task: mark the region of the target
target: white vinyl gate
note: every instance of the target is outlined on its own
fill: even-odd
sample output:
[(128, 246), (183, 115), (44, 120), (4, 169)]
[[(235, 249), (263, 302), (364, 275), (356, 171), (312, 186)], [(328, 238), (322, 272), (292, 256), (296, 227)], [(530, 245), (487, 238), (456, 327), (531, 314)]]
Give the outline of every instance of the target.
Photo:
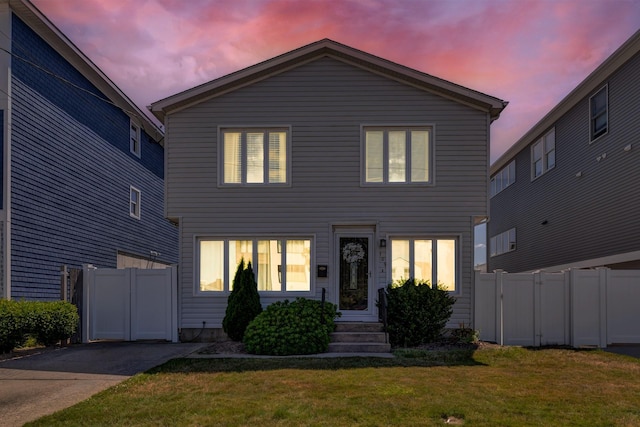
[(538, 346), (545, 345), (570, 345), (575, 347), (588, 346), (605, 347), (611, 344), (640, 344), (640, 270), (613, 270), (601, 268), (593, 270), (574, 269), (558, 273), (507, 273), (499, 271), (494, 273), (476, 273), (475, 282), (474, 328), (480, 330), (480, 339), (506, 345)]
[(178, 342), (177, 317), (177, 267), (169, 267), (165, 269), (97, 269), (85, 267), (83, 271), (83, 313), (82, 342), (88, 342), (94, 340), (122, 340), (126, 341), (145, 340), (164, 340)]

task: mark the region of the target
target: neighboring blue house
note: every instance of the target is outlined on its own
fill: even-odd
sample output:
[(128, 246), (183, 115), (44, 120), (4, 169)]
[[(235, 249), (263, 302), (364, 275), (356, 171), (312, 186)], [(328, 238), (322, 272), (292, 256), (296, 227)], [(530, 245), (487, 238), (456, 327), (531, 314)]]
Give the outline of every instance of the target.
[(163, 133), (98, 68), (28, 1), (0, 1), (0, 112), (1, 175), (0, 199), (0, 298), (59, 299), (61, 266), (79, 267), (84, 264), (113, 268), (130, 266), (151, 267), (178, 262), (178, 228), (164, 218), (164, 196)]

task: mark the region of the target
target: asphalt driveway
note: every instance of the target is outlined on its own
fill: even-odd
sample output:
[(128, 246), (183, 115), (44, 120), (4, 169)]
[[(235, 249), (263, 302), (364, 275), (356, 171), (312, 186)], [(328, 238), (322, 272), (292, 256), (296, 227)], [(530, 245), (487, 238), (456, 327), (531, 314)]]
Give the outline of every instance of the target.
[(25, 423), (73, 405), (138, 373), (159, 365), (171, 359), (185, 356), (196, 351), (205, 344), (150, 342), (99, 342), (87, 344), (81, 344), (55, 349), (50, 349), (25, 357), (0, 361), (0, 403), (1, 425), (5, 427), (14, 426), (21, 426)]

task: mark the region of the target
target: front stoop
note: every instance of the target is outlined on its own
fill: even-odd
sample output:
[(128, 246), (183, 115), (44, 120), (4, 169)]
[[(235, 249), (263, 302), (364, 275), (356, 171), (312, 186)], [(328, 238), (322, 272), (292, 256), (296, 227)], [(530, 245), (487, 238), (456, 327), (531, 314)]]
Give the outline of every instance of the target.
[(329, 345), (328, 352), (337, 353), (389, 353), (391, 348), (381, 323), (363, 322), (336, 322), (336, 331), (331, 334), (331, 341)]

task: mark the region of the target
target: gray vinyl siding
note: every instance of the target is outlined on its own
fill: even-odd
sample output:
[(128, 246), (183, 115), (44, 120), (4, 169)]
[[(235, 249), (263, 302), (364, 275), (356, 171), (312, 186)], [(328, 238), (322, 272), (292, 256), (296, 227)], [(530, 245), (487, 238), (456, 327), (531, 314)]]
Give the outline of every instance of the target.
[[(167, 216), (181, 219), (181, 269), (180, 276), (181, 328), (199, 328), (205, 320), (208, 327), (220, 327), (228, 296), (203, 296), (194, 294), (194, 236), (260, 236), (264, 235), (307, 236), (314, 238), (315, 255), (312, 259), (312, 277), (318, 264), (329, 265), (329, 279), (312, 278), (313, 289), (318, 298), (323, 287), (327, 289), (330, 302), (335, 298), (332, 225), (365, 224), (376, 226), (376, 239), (397, 236), (448, 236), (458, 238), (460, 290), (451, 325), (471, 321), (472, 251), (472, 216), (487, 214), (488, 134), (488, 114), (330, 58), (323, 58), (167, 116), (166, 155)], [(291, 185), (286, 187), (219, 188), (217, 180), (218, 126), (291, 126)], [(407, 124), (434, 126), (435, 173), (433, 186), (361, 186), (361, 125)], [(379, 261), (376, 271), (376, 287), (386, 286), (388, 278)], [(283, 297), (261, 298), (267, 304)]]
[[(637, 183), (640, 176), (640, 113), (640, 55), (636, 55), (594, 90), (590, 96), (607, 84), (609, 96), (609, 132), (592, 143), (589, 143), (589, 97), (584, 98), (556, 122), (556, 167), (532, 182), (530, 172), (530, 146), (516, 155), (517, 182), (491, 199), (491, 211), (488, 233), (489, 237), (513, 227), (517, 229), (517, 251), (489, 258), (488, 263), (489, 270), (502, 269), (511, 272), (525, 271), (565, 264), (640, 250), (640, 187)], [(632, 145), (631, 151), (623, 151), (628, 144)], [(575, 177), (581, 171), (582, 177)]]

